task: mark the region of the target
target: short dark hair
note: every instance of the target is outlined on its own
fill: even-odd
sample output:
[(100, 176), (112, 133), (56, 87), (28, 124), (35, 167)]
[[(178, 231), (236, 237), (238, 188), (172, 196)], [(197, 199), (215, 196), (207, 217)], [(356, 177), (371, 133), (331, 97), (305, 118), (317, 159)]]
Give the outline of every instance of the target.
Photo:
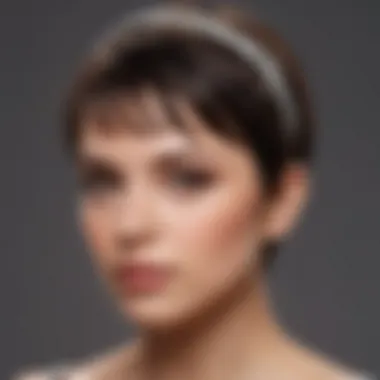
[(80, 137), (82, 117), (87, 106), (99, 99), (103, 99), (116, 94), (135, 94), (146, 87), (154, 88), (162, 99), (169, 116), (174, 118), (177, 125), (181, 124), (181, 117), (170, 99), (177, 95), (184, 97), (211, 129), (215, 132), (240, 141), (255, 152), (268, 188), (275, 189), (285, 164), (292, 161), (308, 164), (312, 156), (313, 120), (305, 77), (297, 59), (291, 49), (275, 31), (246, 12), (237, 11), (200, 10), (211, 14), (224, 24), (263, 46), (274, 57), (281, 68), (297, 111), (296, 125), (292, 126), (292, 135), (287, 138), (283, 120), (273, 97), (263, 85), (260, 75), (232, 49), (222, 46), (212, 39), (178, 29), (140, 33), (137, 39), (126, 35), (122, 28), (103, 43), (101, 55), (95, 52), (87, 57), (70, 90), (64, 111), (64, 123), (65, 141), (69, 149), (75, 152)]

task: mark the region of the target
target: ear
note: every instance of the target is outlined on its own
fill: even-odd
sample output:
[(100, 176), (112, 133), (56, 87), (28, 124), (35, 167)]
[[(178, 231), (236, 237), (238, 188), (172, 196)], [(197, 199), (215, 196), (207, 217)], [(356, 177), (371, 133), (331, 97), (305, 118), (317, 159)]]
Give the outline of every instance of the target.
[(273, 241), (280, 241), (287, 237), (295, 227), (300, 218), (310, 196), (310, 185), (309, 170), (305, 165), (299, 164), (289, 164), (285, 169), (281, 178), (277, 192), (271, 200), (267, 214), (266, 233), (266, 237)]

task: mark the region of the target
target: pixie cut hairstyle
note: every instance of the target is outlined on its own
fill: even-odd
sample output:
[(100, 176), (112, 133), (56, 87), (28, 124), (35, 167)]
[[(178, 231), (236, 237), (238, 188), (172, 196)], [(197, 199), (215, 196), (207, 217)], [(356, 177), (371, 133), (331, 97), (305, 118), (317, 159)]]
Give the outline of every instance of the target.
[(311, 158), (313, 123), (309, 98), (302, 69), (288, 45), (270, 28), (248, 13), (229, 9), (206, 9), (192, 6), (162, 5), (138, 10), (127, 15), (97, 42), (85, 59), (83, 65), (75, 77), (64, 106), (64, 134), (66, 146), (71, 153), (76, 154), (83, 129), (86, 112), (101, 103), (110, 104), (115, 97), (138, 96), (146, 89), (153, 89), (158, 96), (171, 125), (185, 129), (186, 121), (179, 109), (176, 99), (183, 98), (212, 131), (249, 148), (258, 162), (265, 184), (270, 192), (275, 192), (283, 169), (288, 162), (296, 162), (308, 164)]

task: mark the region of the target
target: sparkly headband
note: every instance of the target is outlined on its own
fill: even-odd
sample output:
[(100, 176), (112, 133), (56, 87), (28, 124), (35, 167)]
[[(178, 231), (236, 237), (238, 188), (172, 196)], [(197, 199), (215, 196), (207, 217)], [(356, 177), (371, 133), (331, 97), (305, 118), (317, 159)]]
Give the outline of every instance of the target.
[(121, 25), (111, 32), (117, 34), (121, 32), (125, 33), (146, 31), (167, 28), (198, 34), (207, 37), (224, 46), (235, 53), (254, 70), (258, 73), (266, 88), (271, 94), (275, 100), (279, 112), (286, 127), (286, 133), (291, 135), (297, 123), (297, 108), (280, 65), (272, 55), (258, 43), (254, 41), (217, 20), (194, 10), (186, 9), (175, 6), (166, 6), (152, 7), (132, 13), (122, 20)]

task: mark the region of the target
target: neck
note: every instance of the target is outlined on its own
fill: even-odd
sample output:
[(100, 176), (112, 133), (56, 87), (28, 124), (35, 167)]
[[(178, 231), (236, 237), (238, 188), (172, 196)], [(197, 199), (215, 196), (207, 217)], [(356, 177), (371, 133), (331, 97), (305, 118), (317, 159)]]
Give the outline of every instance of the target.
[(195, 319), (183, 326), (164, 333), (150, 332), (143, 336), (141, 347), (141, 366), (147, 374), (147, 378), (162, 379), (218, 379), (244, 378), (243, 373), (251, 370), (255, 361), (258, 363), (265, 359), (266, 354), (274, 349), (283, 339), (270, 307), (266, 287), (263, 282), (253, 285), (248, 282), (239, 286), (223, 300), (216, 302), (214, 306), (209, 308), (207, 315), (203, 314), (201, 318)]

